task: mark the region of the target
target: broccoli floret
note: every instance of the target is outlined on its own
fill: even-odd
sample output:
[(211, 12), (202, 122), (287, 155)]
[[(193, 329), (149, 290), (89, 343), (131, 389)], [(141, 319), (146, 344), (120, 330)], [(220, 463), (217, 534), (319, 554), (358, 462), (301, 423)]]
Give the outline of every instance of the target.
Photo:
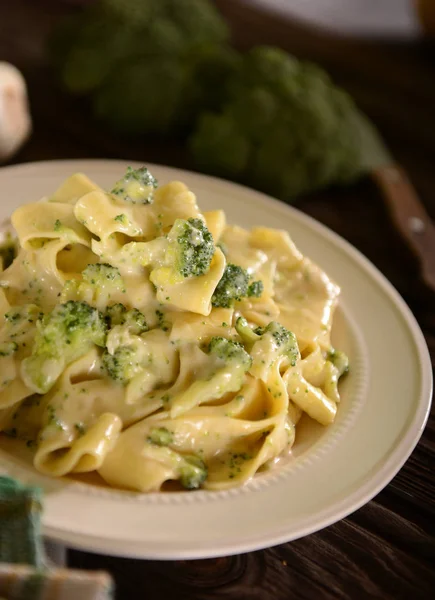
[(111, 354), (107, 350), (103, 353), (102, 360), (103, 367), (111, 378), (125, 385), (136, 375), (143, 371), (143, 366), (141, 356), (134, 345), (122, 345)]
[(292, 367), (295, 365), (300, 356), (296, 338), (294, 334), (279, 323), (272, 321), (265, 327), (259, 327), (252, 331), (247, 322), (243, 317), (239, 317), (236, 322), (236, 329), (242, 339), (245, 346), (249, 349), (252, 360), (252, 366), (249, 372), (260, 379), (266, 381), (270, 368), (279, 360), (286, 359)]
[(65, 284), (61, 294), (61, 302), (72, 300), (83, 301), (95, 307), (101, 311), (105, 311), (109, 302), (125, 295), (126, 291), (124, 282), (117, 268), (105, 263), (95, 263), (87, 266), (82, 273), (82, 280), (69, 280)]
[(264, 286), (262, 281), (258, 280), (251, 283), (248, 288), (247, 295), (249, 297), (253, 297), (260, 298), (264, 290)]
[(196, 129), (190, 139), (190, 147), (197, 165), (206, 171), (234, 178), (287, 200), (331, 184), (345, 184), (360, 176), (364, 170), (364, 158), (360, 144), (354, 142), (359, 139), (363, 127), (362, 116), (349, 96), (334, 85), (323, 70), (311, 64), (299, 61), (282, 50), (258, 46), (244, 56), (241, 66), (227, 84), (228, 94), (225, 102), (218, 112), (204, 112), (197, 121)]
[(218, 284), (212, 297), (212, 305), (215, 307), (219, 307), (228, 308), (234, 305), (234, 302), (240, 300), (248, 295), (249, 279), (249, 275), (247, 271), (241, 267), (233, 264), (227, 264), (221, 279)]
[(114, 219), (115, 221), (120, 223), (125, 226), (128, 226), (129, 222), (129, 221), (126, 215), (124, 214), (120, 214), (114, 217)]
[(110, 328), (111, 328), (117, 325), (126, 325), (131, 333), (137, 335), (148, 331), (148, 327), (145, 316), (142, 312), (137, 309), (128, 310), (122, 303), (117, 303), (106, 308), (106, 319)]
[(247, 371), (251, 365), (252, 359), (241, 344), (238, 343), (219, 336), (215, 336), (210, 341), (207, 350), (208, 353), (215, 356), (226, 364), (235, 364), (240, 365)]
[(171, 417), (176, 418), (192, 408), (221, 397), (228, 393), (238, 391), (243, 384), (245, 374), (251, 366), (252, 362), (251, 357), (240, 344), (222, 337), (216, 336), (211, 339), (204, 352), (210, 357), (205, 366), (196, 375), (196, 380), (186, 391), (173, 398), (170, 411)]
[(82, 273), (83, 280), (88, 283), (97, 286), (103, 286), (107, 285), (107, 282), (116, 282), (118, 283), (121, 278), (119, 270), (107, 263), (97, 263), (93, 264), (89, 264)]
[(145, 166), (135, 170), (128, 166), (126, 173), (123, 178), (119, 180), (111, 191), (112, 194), (127, 202), (135, 204), (147, 204), (152, 203), (154, 191), (157, 187), (157, 181), (148, 170)]
[(339, 377), (345, 374), (349, 371), (349, 361), (348, 357), (344, 352), (333, 349), (329, 349), (331, 350), (327, 353), (327, 360), (333, 363), (336, 368), (338, 369), (338, 373)]
[(36, 333), (31, 355), (23, 360), (21, 370), (23, 380), (32, 391), (43, 394), (49, 391), (67, 365), (84, 354), (94, 345), (104, 347), (105, 343), (107, 328), (103, 315), (97, 310), (84, 302), (70, 301), (64, 304), (57, 305), (52, 311), (38, 320)]
[(174, 224), (168, 236), (169, 246), (166, 253), (167, 263), (174, 263), (174, 269), (184, 277), (199, 276), (208, 272), (215, 249), (213, 238), (211, 234), (202, 220), (195, 218), (191, 218), (187, 220), (177, 219)]
[(127, 312), (127, 308), (121, 303), (117, 303), (107, 307), (106, 312), (106, 317), (110, 328), (111, 327), (122, 324), (125, 322), (125, 315)]
[(198, 457), (194, 455), (183, 456), (184, 460), (183, 463), (179, 470), (180, 476), (180, 482), (183, 487), (190, 490), (199, 488), (207, 478), (208, 472), (205, 463)]
[(148, 437), (148, 441), (156, 445), (161, 446), (167, 446), (173, 443), (173, 433), (164, 427), (158, 427), (151, 429)]

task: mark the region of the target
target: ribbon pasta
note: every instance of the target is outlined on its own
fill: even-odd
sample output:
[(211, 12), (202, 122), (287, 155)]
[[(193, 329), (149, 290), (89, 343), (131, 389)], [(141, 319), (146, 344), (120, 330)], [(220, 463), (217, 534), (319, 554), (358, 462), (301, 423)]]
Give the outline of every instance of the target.
[(340, 289), (314, 264), (300, 253), (286, 232), (258, 226), (250, 231), (227, 223), (222, 209), (201, 213), (194, 194), (180, 181), (157, 187), (146, 169), (131, 171), (108, 193), (81, 174), (72, 175), (49, 197), (18, 208), (11, 217), (17, 239), (17, 254), (12, 263), (0, 272), (0, 433), (27, 444), (37, 471), (57, 477), (95, 471), (108, 485), (142, 492), (163, 491), (177, 484), (185, 488), (217, 490), (243, 484), (290, 449), (297, 435), (297, 424), (303, 413), (325, 426), (333, 423), (340, 400), (338, 381), (347, 370), (347, 357), (331, 348), (330, 332)]

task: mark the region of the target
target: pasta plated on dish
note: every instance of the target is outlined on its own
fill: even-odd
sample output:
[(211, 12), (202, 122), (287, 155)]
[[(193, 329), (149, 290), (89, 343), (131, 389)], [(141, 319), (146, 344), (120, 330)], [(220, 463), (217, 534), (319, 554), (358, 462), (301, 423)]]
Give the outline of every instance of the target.
[(287, 232), (258, 226), (249, 231), (227, 223), (223, 210), (200, 212), (194, 195), (181, 181), (159, 186), (146, 167), (126, 172), (108, 193), (81, 174), (71, 175), (52, 196), (18, 208), (11, 217), (14, 235), (4, 247), (0, 283), (0, 435), (16, 438), (33, 453), (33, 464), (40, 473), (58, 477), (95, 471), (110, 486), (144, 492), (165, 490), (167, 482), (175, 481), (181, 488), (219, 490), (243, 484), (290, 449), (294, 442), (297, 425), (303, 413), (325, 426), (333, 423), (339, 402), (338, 380), (348, 369), (347, 356), (331, 347), (330, 334), (340, 288), (317, 266), (299, 252)]

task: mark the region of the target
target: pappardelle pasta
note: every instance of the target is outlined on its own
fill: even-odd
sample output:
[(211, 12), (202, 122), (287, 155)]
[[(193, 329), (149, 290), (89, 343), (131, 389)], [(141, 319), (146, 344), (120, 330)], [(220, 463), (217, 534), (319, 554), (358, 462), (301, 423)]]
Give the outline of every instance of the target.
[(274, 461), (294, 444), (296, 426), (303, 413), (325, 426), (333, 423), (339, 401), (338, 380), (348, 369), (347, 356), (331, 347), (330, 332), (339, 289), (318, 267), (298, 251), (287, 232), (258, 227), (249, 231), (227, 223), (222, 209), (201, 213), (194, 194), (180, 181), (160, 186), (146, 168), (129, 169), (108, 193), (81, 174), (70, 176), (52, 196), (18, 208), (12, 215), (16, 256), (8, 248), (0, 277), (0, 433), (17, 438), (31, 449), (36, 470), (56, 477), (96, 471), (108, 485), (143, 492), (165, 490), (165, 483), (175, 481), (183, 488), (218, 490), (243, 484)]

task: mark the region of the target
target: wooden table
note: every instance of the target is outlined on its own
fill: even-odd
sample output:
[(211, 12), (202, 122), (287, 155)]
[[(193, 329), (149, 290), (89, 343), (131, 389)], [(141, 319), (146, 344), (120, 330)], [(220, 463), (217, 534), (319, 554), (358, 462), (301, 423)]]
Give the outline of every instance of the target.
[[(419, 445), (398, 475), (374, 500), (346, 519), (316, 534), (278, 547), (234, 557), (188, 562), (133, 561), (70, 551), (70, 566), (109, 570), (116, 579), (118, 599), (256, 599), (261, 600), (391, 598), (421, 599), (435, 597), (435, 420), (433, 412)], [(405, 166), (431, 216), (435, 219), (435, 51), (428, 43), (347, 40), (333, 38), (246, 7), (241, 0), (218, 0), (219, 5), (232, 24), (236, 44), (243, 49), (261, 43), (277, 44), (299, 56), (316, 61), (328, 69), (336, 81), (352, 93), (361, 107), (374, 119), (399, 162)], [(79, 105), (59, 93), (48, 70), (43, 50), (43, 39), (49, 29), (68, 8), (54, 0), (0, 0), (0, 60), (9, 60), (22, 69), (28, 81), (34, 124), (33, 137), (12, 162), (81, 157), (103, 157), (135, 159), (192, 168), (184, 148), (177, 143), (140, 141), (133, 144), (123, 142), (92, 124)], [(404, 297), (416, 316), (425, 335), (433, 361), (435, 357), (435, 297), (419, 281), (417, 266), (392, 228), (379, 197), (367, 180), (340, 192), (327, 192), (302, 199), (297, 206), (340, 234), (365, 254), (384, 274)]]

